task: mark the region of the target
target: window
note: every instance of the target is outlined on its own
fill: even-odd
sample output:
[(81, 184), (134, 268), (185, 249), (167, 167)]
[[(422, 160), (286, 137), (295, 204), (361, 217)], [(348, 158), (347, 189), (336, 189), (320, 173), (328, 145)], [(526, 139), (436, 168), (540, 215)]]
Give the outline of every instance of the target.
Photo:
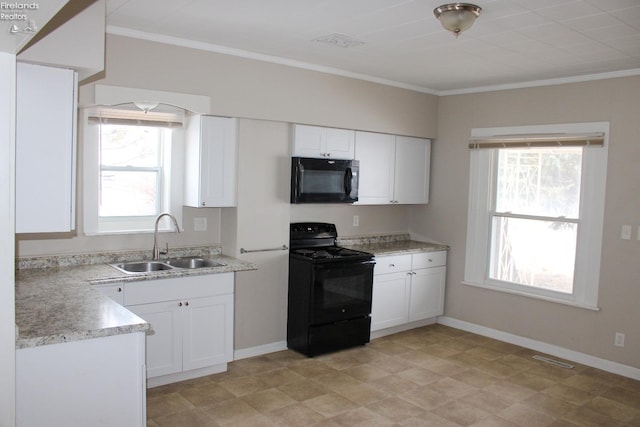
[(604, 205), (604, 187), (606, 175), (608, 123), (593, 123), (509, 128), (474, 129), (472, 133), (470, 191), (465, 278), (464, 283), (591, 308), (597, 308), (597, 299)]
[[(172, 111), (166, 108), (145, 112), (139, 110), (134, 106), (121, 108), (96, 108), (86, 112), (85, 169), (85, 222), (85, 234), (95, 234), (146, 231), (153, 230), (156, 216), (167, 210), (178, 215), (181, 209), (181, 169), (176, 167), (181, 164), (182, 117), (179, 111)], [(167, 228), (167, 224), (161, 224), (161, 228)]]

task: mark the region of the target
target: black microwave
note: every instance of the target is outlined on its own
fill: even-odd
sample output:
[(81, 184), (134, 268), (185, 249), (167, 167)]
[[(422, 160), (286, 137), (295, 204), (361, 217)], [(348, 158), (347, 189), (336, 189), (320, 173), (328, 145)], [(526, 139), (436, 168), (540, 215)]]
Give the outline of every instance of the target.
[(310, 158), (292, 157), (291, 176), (291, 203), (352, 203), (358, 201), (358, 190), (359, 162), (355, 160)]

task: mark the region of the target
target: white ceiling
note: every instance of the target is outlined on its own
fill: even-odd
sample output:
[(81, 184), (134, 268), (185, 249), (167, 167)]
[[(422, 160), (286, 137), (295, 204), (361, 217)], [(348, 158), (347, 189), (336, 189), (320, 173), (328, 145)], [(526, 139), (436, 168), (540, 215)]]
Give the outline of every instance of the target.
[[(554, 81), (569, 81), (611, 76), (640, 74), (640, 0), (476, 0), (483, 12), (472, 27), (457, 38), (443, 29), (433, 14), (433, 9), (447, 1), (433, 0), (107, 0), (107, 16), (108, 32), (174, 43), (356, 77), (438, 94), (456, 93), (500, 87), (515, 87)], [(363, 44), (347, 48), (324, 44), (312, 40), (331, 34), (338, 34), (361, 40)]]

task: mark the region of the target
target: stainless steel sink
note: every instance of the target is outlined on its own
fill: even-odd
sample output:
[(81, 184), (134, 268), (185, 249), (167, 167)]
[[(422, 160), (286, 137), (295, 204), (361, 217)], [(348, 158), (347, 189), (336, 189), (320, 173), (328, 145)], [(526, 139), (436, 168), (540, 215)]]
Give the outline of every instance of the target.
[(138, 262), (132, 262), (124, 263), (112, 264), (112, 266), (126, 273), (144, 273), (156, 271), (171, 270), (172, 267), (164, 263), (156, 261), (142, 261)]
[(163, 261), (168, 265), (178, 268), (191, 269), (214, 267), (224, 266), (225, 264), (216, 261), (212, 259), (199, 258), (189, 257), (183, 258), (174, 258)]
[(138, 274), (179, 269), (195, 269), (211, 267), (218, 267), (226, 265), (212, 259), (196, 257), (183, 257), (181, 258), (174, 258), (161, 261), (141, 261), (121, 263), (111, 264), (110, 265), (118, 270), (128, 274)]

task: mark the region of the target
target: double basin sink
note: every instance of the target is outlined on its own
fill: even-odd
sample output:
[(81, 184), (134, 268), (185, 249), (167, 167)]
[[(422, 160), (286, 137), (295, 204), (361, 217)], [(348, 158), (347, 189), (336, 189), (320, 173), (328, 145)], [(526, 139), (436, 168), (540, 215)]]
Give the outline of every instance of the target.
[(188, 269), (192, 270), (195, 269), (217, 267), (225, 266), (226, 264), (217, 261), (213, 259), (197, 257), (182, 257), (178, 258), (172, 258), (164, 260), (150, 261), (140, 261), (121, 263), (109, 264), (118, 270), (128, 274), (145, 273), (171, 270)]

